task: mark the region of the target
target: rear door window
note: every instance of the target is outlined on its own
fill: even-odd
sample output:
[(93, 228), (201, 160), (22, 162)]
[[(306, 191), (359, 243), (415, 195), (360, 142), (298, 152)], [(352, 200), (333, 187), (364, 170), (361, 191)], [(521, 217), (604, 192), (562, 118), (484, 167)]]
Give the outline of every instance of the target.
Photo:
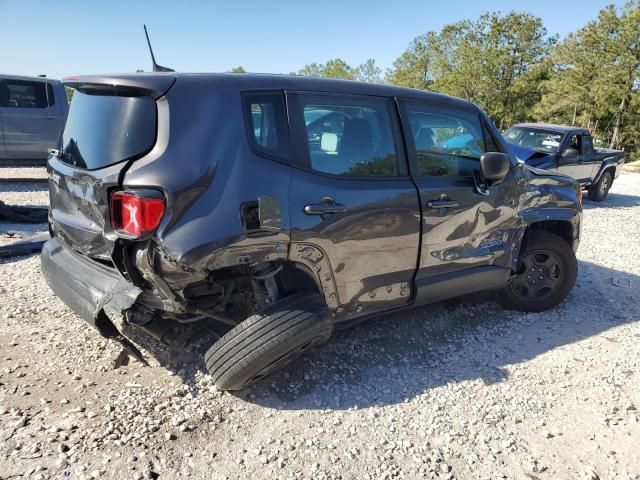
[(382, 99), (312, 95), (298, 95), (298, 100), (305, 126), (306, 141), (311, 169), (318, 172), (342, 176), (381, 177), (398, 175), (398, 164), (388, 102)]
[(151, 96), (119, 95), (102, 92), (98, 94), (90, 94), (75, 90), (62, 138), (63, 162), (85, 169), (93, 169), (102, 168), (120, 162), (140, 157), (150, 151), (155, 143), (157, 114), (155, 101)]
[(419, 176), (472, 176), (480, 167), (480, 158), (482, 154), (495, 148), (494, 141), (486, 142), (485, 133), (480, 117), (477, 113), (455, 108), (447, 108), (435, 105), (408, 102), (403, 104), (404, 113), (407, 118), (410, 129), (418, 164)]

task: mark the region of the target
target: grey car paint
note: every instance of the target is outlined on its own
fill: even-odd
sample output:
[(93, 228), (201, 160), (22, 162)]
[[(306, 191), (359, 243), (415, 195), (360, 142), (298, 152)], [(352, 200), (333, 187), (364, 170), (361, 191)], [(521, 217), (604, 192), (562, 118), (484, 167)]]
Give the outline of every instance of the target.
[[(63, 128), (68, 109), (68, 104), (65, 89), (60, 81), (41, 77), (29, 77), (0, 75), (0, 129), (2, 133), (0, 137), (0, 158), (9, 159), (45, 159), (48, 155), (48, 149), (55, 148)], [(20, 105), (7, 97), (9, 83), (41, 85), (48, 90), (48, 100), (47, 105), (41, 107)]]
[[(479, 114), (501, 151), (509, 152), (499, 133), (478, 106), (452, 97), (395, 87), (287, 76), (222, 74), (142, 74), (71, 78), (67, 83), (72, 87), (141, 89), (157, 98), (158, 120), (157, 142), (151, 151), (142, 157), (96, 170), (80, 170), (50, 156), (51, 226), (54, 238), (43, 252), (43, 268), (52, 288), (84, 318), (94, 324), (106, 303), (129, 306), (132, 292), (143, 291), (133, 300), (157, 311), (176, 315), (197, 313), (184, 298), (187, 287), (223, 269), (281, 261), (295, 266), (312, 278), (338, 321), (456, 296), (473, 291), (505, 285), (516, 264), (522, 240), (529, 228), (546, 227), (564, 237), (574, 248), (578, 247), (581, 212), (577, 183), (564, 176), (530, 168), (512, 157), (508, 177), (486, 190), (467, 179), (418, 177), (413, 149), (399, 107), (395, 111), (396, 140), (405, 173), (391, 179), (336, 178), (307, 170), (299, 146), (292, 145), (293, 154), (287, 163), (257, 155), (248, 144), (241, 91), (317, 92), (378, 97), (397, 105), (407, 100), (468, 109)], [(156, 233), (135, 243), (120, 238), (110, 227), (108, 197), (113, 189), (149, 188), (164, 191), (168, 209)], [(130, 286), (123, 302), (113, 302), (123, 288), (111, 277), (101, 295), (92, 289), (90, 305), (77, 299), (87, 297), (81, 285), (61, 287), (65, 277), (74, 277), (73, 268), (86, 268), (93, 260), (112, 267)], [(345, 208), (337, 213), (309, 216), (305, 207), (326, 204), (328, 198)], [(255, 205), (261, 214), (258, 228), (248, 229), (243, 214), (245, 205)], [(454, 207), (430, 207), (444, 196), (458, 204)], [(80, 256), (89, 262), (64, 264), (68, 256)], [(295, 139), (295, 123), (292, 119), (290, 129)]]

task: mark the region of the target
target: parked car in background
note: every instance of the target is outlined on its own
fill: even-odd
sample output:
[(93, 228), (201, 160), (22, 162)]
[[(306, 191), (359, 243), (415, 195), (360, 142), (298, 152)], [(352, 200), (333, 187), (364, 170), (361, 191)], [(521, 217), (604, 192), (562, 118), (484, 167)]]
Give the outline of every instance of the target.
[(625, 160), (624, 152), (616, 150), (594, 147), (591, 133), (587, 129), (561, 125), (524, 123), (515, 125), (504, 132), (503, 136), (510, 145), (513, 153), (518, 159), (534, 167), (558, 172), (572, 177), (578, 181), (583, 188), (587, 188), (589, 199), (600, 202), (605, 199), (614, 180), (618, 177)]
[(50, 227), (53, 237), (42, 250), (42, 271), (52, 291), (105, 336), (122, 340), (121, 332), (133, 327), (175, 345), (194, 322), (220, 332), (204, 359), (218, 388), (236, 390), (264, 377), (330, 337), (336, 322), (347, 322), (483, 290), (495, 290), (506, 308), (535, 312), (552, 308), (564, 300), (574, 285), (578, 268), (575, 253), (579, 243), (581, 217), (580, 186), (569, 177), (531, 168), (512, 157), (501, 135), (479, 107), (464, 100), (406, 88), (298, 76), (215, 74), (141, 74), (74, 77), (65, 82), (76, 90), (60, 145), (49, 159)]
[(29, 77), (0, 75), (0, 159), (46, 159), (48, 155), (48, 149), (55, 147), (59, 139), (68, 111), (68, 104), (64, 86), (60, 81), (41, 77)]

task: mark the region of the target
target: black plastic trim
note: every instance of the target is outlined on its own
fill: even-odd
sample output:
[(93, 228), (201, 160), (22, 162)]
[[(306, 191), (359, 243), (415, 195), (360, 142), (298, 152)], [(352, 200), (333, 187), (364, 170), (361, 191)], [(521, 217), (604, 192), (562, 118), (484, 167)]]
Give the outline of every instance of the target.
[(510, 268), (489, 265), (470, 268), (458, 271), (433, 276), (421, 277), (417, 278), (415, 282), (416, 294), (415, 304), (418, 305), (436, 302), (447, 299), (475, 292), (500, 288), (506, 285), (511, 272)]

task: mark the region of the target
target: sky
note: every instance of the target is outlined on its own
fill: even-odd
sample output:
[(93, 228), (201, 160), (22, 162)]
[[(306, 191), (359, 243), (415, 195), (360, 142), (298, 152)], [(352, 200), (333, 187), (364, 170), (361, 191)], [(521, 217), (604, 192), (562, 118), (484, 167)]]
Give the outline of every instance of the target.
[(541, 17), (550, 34), (558, 34), (562, 37), (596, 17), (599, 10), (608, 4), (623, 5), (623, 0), (537, 0), (533, 1), (459, 0), (438, 1), (400, 0), (250, 1), (235, 0), (183, 1), (63, 1), (0, 0), (2, 27), (0, 31), (0, 73), (26, 75), (45, 74), (53, 79), (78, 74), (133, 72), (137, 69), (150, 70), (151, 64), (142, 25), (147, 24), (157, 62), (178, 71), (201, 72), (221, 72), (241, 64), (249, 72), (284, 73), (296, 71), (309, 63), (323, 63), (332, 58), (341, 57), (354, 67), (372, 57), (384, 71), (404, 51), (414, 37), (431, 30), (440, 30), (443, 25), (464, 19), (474, 19), (486, 11), (525, 11)]

